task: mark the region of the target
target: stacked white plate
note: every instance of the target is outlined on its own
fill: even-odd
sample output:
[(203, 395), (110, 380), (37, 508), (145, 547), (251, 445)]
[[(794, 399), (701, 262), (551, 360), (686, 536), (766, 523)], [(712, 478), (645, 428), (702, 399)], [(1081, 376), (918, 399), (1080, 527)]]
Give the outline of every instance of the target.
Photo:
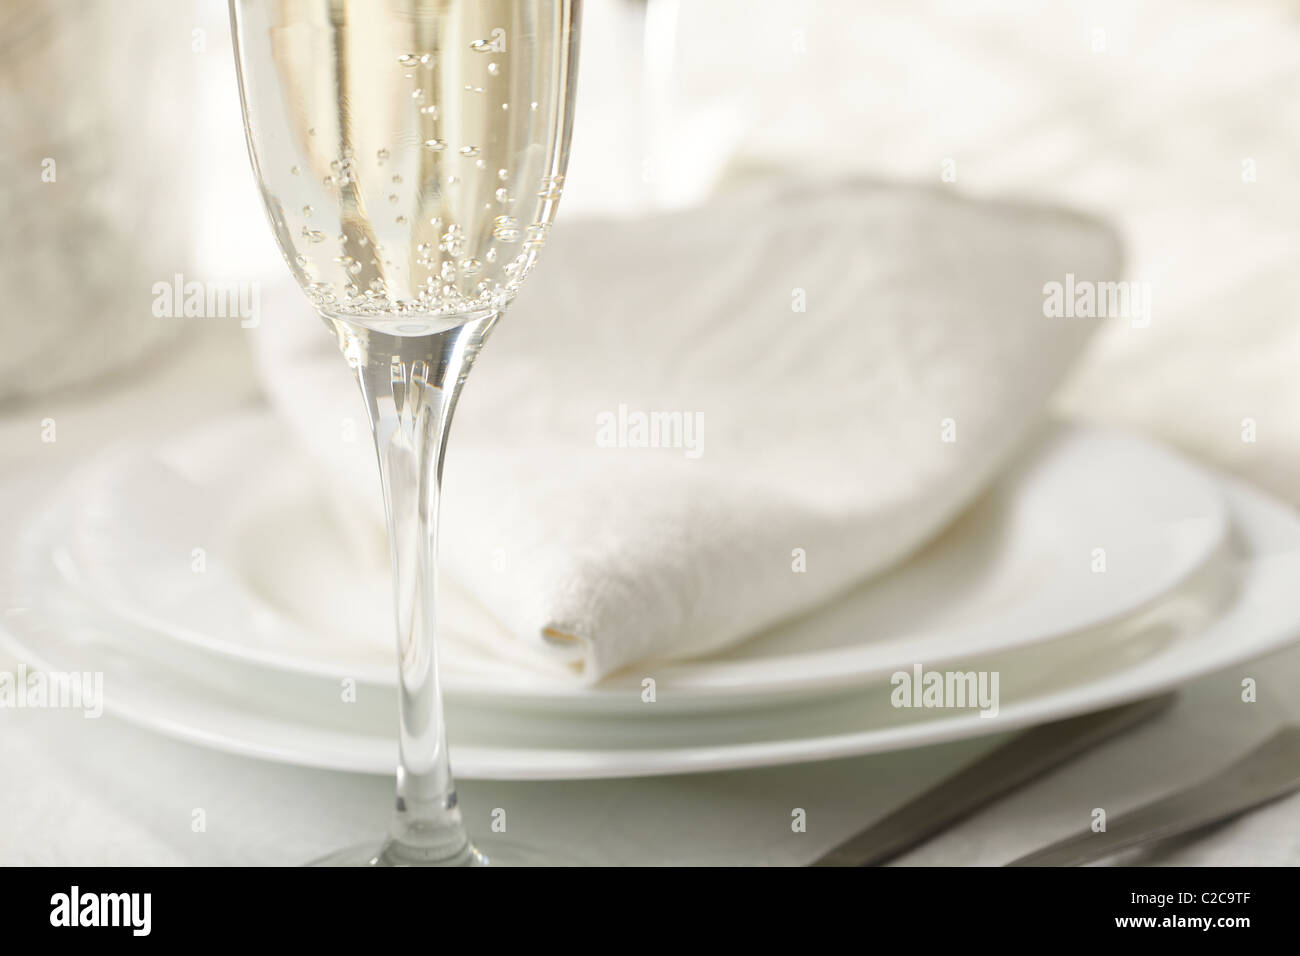
[[(444, 581), (442, 654), (453, 770), (466, 778), (541, 779), (644, 775), (756, 766), (848, 756), (1005, 731), (1146, 696), (1282, 646), (1300, 634), (1300, 522), (1290, 509), (1244, 485), (1221, 479), (1142, 439), (1104, 430), (1062, 425), (1052, 428), (963, 518), (909, 562), (827, 606), (706, 659), (645, 664), (590, 688), (565, 682), (492, 651), (480, 637), (493, 626), (490, 615)], [(33, 496), (10, 489), (5, 495), (4, 615), (0, 641), (35, 667), (104, 673), (105, 710), (163, 733), (219, 749), (310, 766), (388, 774), (394, 766), (396, 693), (386, 570), (374, 555), (358, 555), (335, 528), (317, 475), (274, 418), (254, 414), (205, 428), (163, 447), (123, 446)], [(997, 672), (1000, 697), (995, 717), (966, 709), (899, 708), (891, 704), (891, 675), (916, 668)]]

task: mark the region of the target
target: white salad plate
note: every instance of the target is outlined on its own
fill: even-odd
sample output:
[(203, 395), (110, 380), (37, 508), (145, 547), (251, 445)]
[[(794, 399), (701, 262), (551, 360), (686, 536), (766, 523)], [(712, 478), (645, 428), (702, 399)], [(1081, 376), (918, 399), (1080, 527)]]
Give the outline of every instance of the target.
[[(1185, 460), (1141, 438), (1094, 428), (1059, 424), (1048, 431), (960, 520), (900, 567), (861, 585), (839, 599), (708, 658), (648, 664), (590, 687), (530, 668), (510, 655), (522, 646), (444, 573), (440, 587), (441, 656), (447, 696), (465, 703), (569, 712), (641, 714), (642, 680), (654, 677), (659, 714), (751, 708), (769, 703), (814, 699), (877, 681), (901, 668), (1004, 652), (1094, 629), (1137, 612), (1184, 583), (1221, 549), (1229, 522), (1216, 481)], [(94, 463), (63, 491), (42, 536), (27, 537), (25, 559), (34, 569), (53, 567), (89, 608), (107, 611), (153, 656), (200, 650), (214, 661), (277, 671), (281, 677), (354, 682), (391, 692), (396, 680), (387, 575), (382, 548), (359, 549), (340, 532), (310, 462), (292, 451), (292, 442), (274, 418), (258, 414), (196, 432), (163, 447), (128, 446)]]
[[(986, 717), (976, 709), (896, 708), (888, 678), (839, 693), (742, 712), (699, 712), (644, 719), (659, 704), (644, 704), (638, 715), (531, 712), (489, 701), (452, 700), (447, 709), (453, 768), (461, 777), (489, 779), (572, 779), (679, 773), (793, 763), (887, 751), (1011, 730), (1159, 693), (1199, 676), (1266, 654), (1294, 640), (1300, 630), (1300, 521), (1290, 509), (1241, 484), (1223, 485), (1232, 531), (1219, 555), (1178, 588), (1134, 614), (1092, 630), (1025, 647), (978, 655), (950, 666), (998, 674), (997, 713)], [(3, 567), (5, 614), (0, 639), (15, 656), (48, 671), (103, 671), (105, 712), (174, 737), (220, 750), (314, 767), (390, 774), (395, 761), (393, 691), (383, 687), (355, 686), (355, 699), (331, 681), (210, 654), (200, 647), (179, 644), (170, 655), (153, 654), (152, 637), (133, 632), (52, 575), (30, 576), (18, 593), (10, 583), (24, 579), (18, 557), (49, 533), (50, 510), (29, 521)]]

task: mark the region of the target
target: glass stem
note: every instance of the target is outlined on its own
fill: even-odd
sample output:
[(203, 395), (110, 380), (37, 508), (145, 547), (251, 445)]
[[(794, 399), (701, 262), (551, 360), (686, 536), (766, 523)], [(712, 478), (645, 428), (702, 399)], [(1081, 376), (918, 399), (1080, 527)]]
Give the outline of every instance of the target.
[(397, 773), (395, 813), (383, 855), (388, 863), (455, 864), (468, 862), (474, 852), (462, 821), (448, 758), (436, 649), (436, 548), (443, 459), (453, 412), (467, 373), (499, 313), (479, 316), (446, 331), (405, 336), (377, 332), (337, 319), (332, 320), (343, 353), (356, 373), (372, 428), (382, 482), (392, 560), (399, 673), (400, 758)]

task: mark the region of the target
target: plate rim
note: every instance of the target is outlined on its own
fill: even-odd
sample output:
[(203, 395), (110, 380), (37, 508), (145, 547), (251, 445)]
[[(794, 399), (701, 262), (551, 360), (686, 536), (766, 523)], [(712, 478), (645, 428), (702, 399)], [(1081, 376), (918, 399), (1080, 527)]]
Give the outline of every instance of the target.
[[(1003, 732), (1114, 705), (1168, 689), (1242, 661), (1260, 658), (1296, 641), (1300, 633), (1300, 609), (1295, 620), (1281, 625), (1270, 619), (1252, 640), (1212, 641), (1213, 634), (1231, 620), (1231, 610), (1193, 633), (1179, 635), (1178, 647), (1196, 639), (1204, 652), (1192, 658), (1168, 648), (1129, 667), (1121, 664), (1097, 677), (1001, 707), (998, 720), (985, 722), (970, 713), (941, 717), (883, 730), (869, 729), (780, 741), (767, 741), (696, 748), (646, 749), (627, 751), (557, 749), (515, 752), (502, 748), (452, 746), (453, 770), (464, 779), (523, 780), (563, 780), (668, 775), (796, 764), (892, 751)], [(285, 746), (234, 741), (219, 732), (188, 727), (174, 718), (142, 716), (138, 707), (111, 705), (106, 695), (105, 712), (172, 737), (233, 754), (331, 770), (371, 773), (392, 773), (392, 759), (375, 752), (368, 760), (309, 758), (286, 751)], [(1261, 512), (1258, 521), (1285, 521), (1300, 542), (1300, 518), (1282, 502), (1236, 479), (1220, 479), (1230, 504)], [(0, 641), (18, 657), (47, 667), (49, 663), (0, 626)], [(1283, 552), (1293, 560), (1300, 555), (1300, 546)]]
[[(720, 661), (714, 656), (639, 665), (653, 670), (659, 695), (672, 699), (666, 713), (736, 709), (761, 699), (779, 700), (848, 690), (875, 680), (898, 665), (877, 660), (883, 648), (924, 641), (919, 655), (936, 664), (971, 655), (957, 628), (950, 626), (890, 638), (886, 641), (758, 658)], [(986, 639), (975, 653), (1000, 653), (1028, 647), (1115, 622), (1140, 611), (1180, 586), (1220, 550), (1230, 525), (1220, 484), (1207, 469), (1147, 437), (1121, 429), (1056, 418), (1027, 443), (1016, 463), (1031, 460), (1036, 446), (1043, 441), (1102, 441), (1139, 449), (1179, 472), (1184, 486), (1203, 496), (1211, 512), (1198, 519), (1208, 526), (1195, 554), (1175, 571), (1152, 579), (1103, 613), (1029, 633), (1023, 631)], [(491, 702), (506, 706), (579, 712), (625, 712), (641, 690), (618, 672), (595, 685), (547, 680), (525, 674), (482, 676), (443, 672), (443, 689), (448, 698)], [(104, 600), (97, 592), (92, 598), (134, 625), (155, 631), (159, 636), (247, 666), (267, 667), (289, 674), (324, 680), (354, 679), (369, 686), (396, 687), (395, 667), (354, 667), (314, 660), (309, 655), (254, 648), (207, 635)], [(276, 420), (263, 412), (253, 412), (220, 423), (219, 428), (265, 428)], [(834, 604), (872, 582), (867, 578), (828, 603)], [(72, 478), (74, 491), (81, 491), (90, 477)], [(140, 454), (139, 445), (118, 449)]]

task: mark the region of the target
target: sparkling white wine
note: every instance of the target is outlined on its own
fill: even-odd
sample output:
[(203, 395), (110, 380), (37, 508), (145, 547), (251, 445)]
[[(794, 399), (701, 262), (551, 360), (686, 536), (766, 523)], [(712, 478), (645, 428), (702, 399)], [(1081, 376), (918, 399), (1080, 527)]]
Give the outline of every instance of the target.
[(251, 157), (276, 238), (295, 277), (322, 314), (381, 331), (405, 335), (426, 333), (501, 309), (514, 294), (544, 245), (564, 184), (577, 62), (577, 0), (231, 0)]

